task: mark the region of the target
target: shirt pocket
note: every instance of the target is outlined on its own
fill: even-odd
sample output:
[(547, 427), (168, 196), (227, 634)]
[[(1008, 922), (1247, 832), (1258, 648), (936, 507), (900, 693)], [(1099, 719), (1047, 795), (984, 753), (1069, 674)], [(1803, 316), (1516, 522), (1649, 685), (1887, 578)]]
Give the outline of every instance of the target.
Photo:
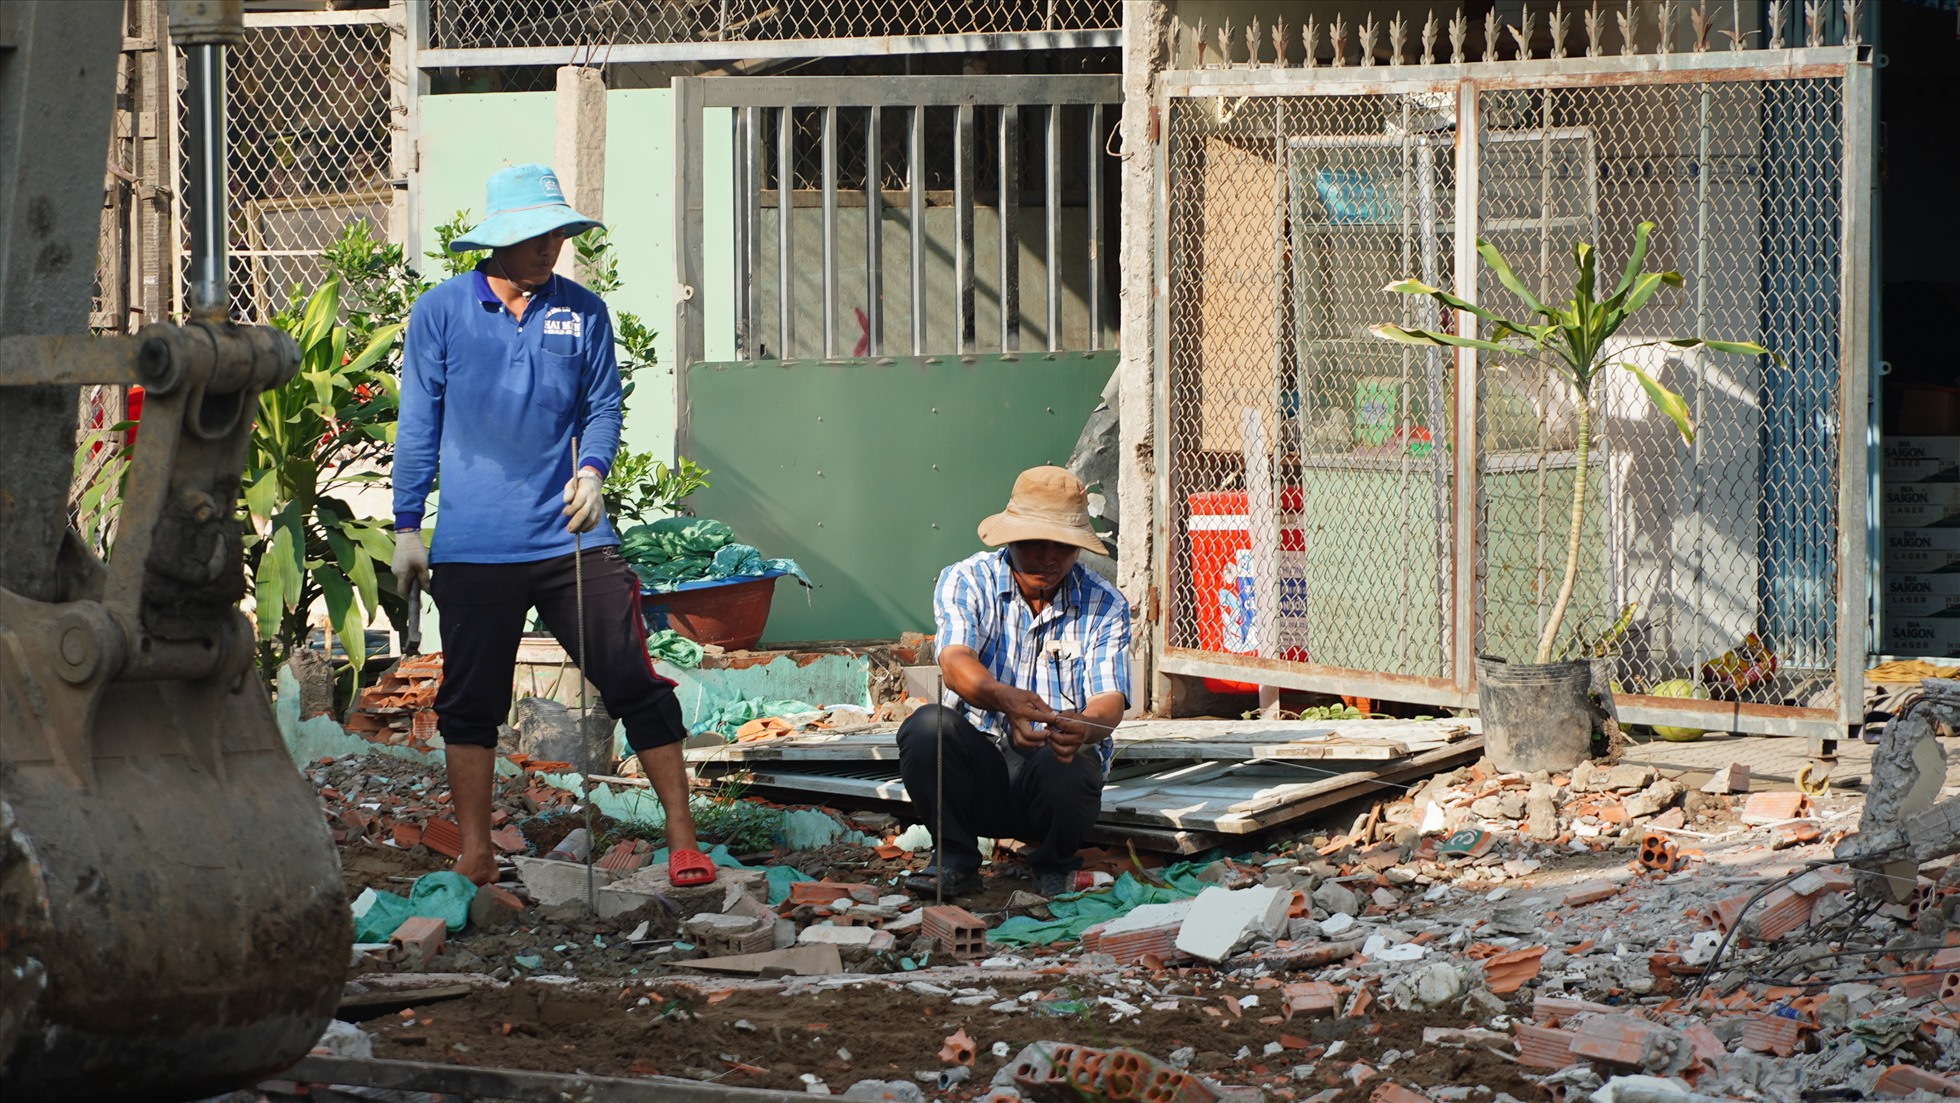
[(541, 406), (555, 413), (563, 413), (571, 409), (577, 398), (582, 364), (580, 356), (540, 351), (534, 360), (533, 398)]

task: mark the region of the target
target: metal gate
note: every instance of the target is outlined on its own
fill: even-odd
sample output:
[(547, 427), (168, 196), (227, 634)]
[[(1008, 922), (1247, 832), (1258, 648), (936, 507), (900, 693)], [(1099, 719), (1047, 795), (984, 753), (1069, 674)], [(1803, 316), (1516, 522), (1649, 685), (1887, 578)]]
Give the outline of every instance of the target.
[[(1104, 262), (1107, 147), (1120, 94), (1117, 75), (1066, 75), (690, 78), (675, 80), (679, 329), (683, 360), (701, 361), (710, 345), (727, 347), (734, 359), (787, 359), (1103, 349), (1114, 323)], [(724, 240), (704, 223), (705, 111), (725, 108), (732, 173), (731, 220)], [(712, 252), (732, 259), (732, 288), (708, 286), (704, 258)], [(725, 318), (733, 333), (706, 334), (709, 317)]]
[[(1691, 446), (1644, 399), (1631, 373), (1613, 372), (1595, 397), (1590, 501), (1569, 628), (1595, 636), (1633, 607), (1613, 668), (1623, 720), (1833, 738), (1859, 719), (1867, 628), (1866, 507), (1873, 98), (1869, 57), (1858, 44), (1827, 46), (1783, 47), (1780, 4), (1768, 48), (1724, 50), (1704, 11), (1689, 52), (1671, 53), (1673, 5), (1661, 5), (1659, 28), (1622, 17), (1615, 54), (1596, 7), (1580, 28), (1558, 15), (1547, 51), (1530, 24), (1508, 30), (1432, 20), (1415, 43), (1403, 24), (1335, 25), (1274, 30), (1269, 59), (1265, 33), (1205, 35), (1172, 46), (1202, 68), (1167, 71), (1158, 89), (1158, 248), (1156, 576), (1168, 598), (1159, 665), (1167, 672), (1455, 706), (1474, 705), (1476, 654), (1528, 661), (1563, 572), (1577, 441), (1571, 392), (1527, 357), (1390, 345), (1367, 332), (1377, 322), (1477, 333), (1476, 320), (1382, 288), (1411, 275), (1511, 318), (1525, 310), (1476, 257), (1479, 236), (1495, 243), (1533, 293), (1560, 301), (1571, 294), (1573, 244), (1595, 243), (1602, 273), (1619, 273), (1639, 222), (1657, 223), (1647, 268), (1679, 270), (1687, 281), (1633, 317), (1617, 344), (1689, 335), (1760, 342), (1784, 360), (1638, 348), (1629, 356), (1685, 397), (1699, 430)], [(1684, 678), (1721, 699), (1676, 701), (1648, 691)]]

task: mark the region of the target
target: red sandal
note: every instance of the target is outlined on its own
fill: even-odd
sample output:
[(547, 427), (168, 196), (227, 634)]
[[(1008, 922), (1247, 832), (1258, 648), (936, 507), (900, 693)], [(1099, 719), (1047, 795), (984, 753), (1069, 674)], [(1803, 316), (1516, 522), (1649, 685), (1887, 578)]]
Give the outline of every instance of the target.
[(668, 877), (670, 884), (679, 887), (692, 887), (711, 883), (717, 878), (717, 871), (713, 861), (698, 849), (672, 849), (668, 861)]

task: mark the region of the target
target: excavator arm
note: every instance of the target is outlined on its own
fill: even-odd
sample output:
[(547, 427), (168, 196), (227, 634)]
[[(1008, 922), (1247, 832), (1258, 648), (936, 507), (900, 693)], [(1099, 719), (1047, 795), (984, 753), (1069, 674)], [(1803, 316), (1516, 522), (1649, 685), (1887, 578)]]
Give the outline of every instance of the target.
[[(292, 377), (298, 350), (284, 332), (225, 319), (223, 52), (243, 34), (239, 2), (171, 3), (172, 38), (187, 52), (192, 108), (188, 131), (194, 313), (185, 325), (152, 324), (133, 336), (85, 336), (123, 5), (119, 0), (0, 4), (0, 440), (0, 1093), (10, 1099), (169, 1100), (205, 1097), (250, 1083), (303, 1057), (322, 1032), (340, 996), (352, 931), (333, 846), (313, 793), (286, 752), (253, 662), (253, 631), (237, 604), (245, 592), (237, 495), (259, 393)], [(140, 447), (134, 447), (116, 539), (104, 563), (69, 529), (67, 509), (79, 386), (141, 383), (147, 392)]]

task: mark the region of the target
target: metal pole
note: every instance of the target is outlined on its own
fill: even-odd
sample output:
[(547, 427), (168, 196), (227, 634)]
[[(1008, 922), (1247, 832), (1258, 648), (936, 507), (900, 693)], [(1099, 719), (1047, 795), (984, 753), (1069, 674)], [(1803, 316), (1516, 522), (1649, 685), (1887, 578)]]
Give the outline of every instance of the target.
[(924, 230), (926, 193), (924, 137), (926, 121), (926, 108), (921, 105), (913, 108), (910, 118), (908, 162), (910, 307), (913, 355), (924, 355), (926, 342)]
[(821, 134), (822, 188), (822, 339), (824, 358), (836, 357), (837, 243), (836, 227), (837, 211), (837, 166), (836, 133), (838, 108), (833, 105), (823, 109)]
[(776, 170), (778, 299), (779, 325), (779, 358), (786, 360), (794, 358), (794, 333), (792, 283), (792, 199), (794, 188), (793, 149), (793, 109), (786, 106), (777, 110), (777, 159)]
[(1003, 352), (1018, 351), (1020, 311), (1018, 218), (1019, 210), (1019, 139), (1018, 106), (1009, 102), (998, 105), (998, 156), (999, 178), (997, 193), (999, 252), (1000, 347)]
[(758, 358), (762, 351), (759, 338), (760, 312), (759, 280), (762, 227), (760, 223), (763, 153), (763, 121), (762, 108), (746, 107), (741, 110), (745, 121), (742, 153), (742, 205), (736, 216), (746, 227), (745, 234), (747, 278), (739, 287), (740, 301), (739, 308), (743, 316), (741, 332), (746, 358)]
[[(1480, 595), (1476, 568), (1481, 537), (1478, 506), (1480, 491), (1480, 443), (1478, 439), (1478, 354), (1474, 349), (1458, 348), (1456, 352), (1455, 426), (1453, 435), (1455, 467), (1453, 525), (1455, 551), (1451, 592), (1455, 609), (1451, 668), (1456, 689), (1467, 692), (1475, 686), (1471, 658), (1475, 653)], [(1469, 303), (1479, 303), (1476, 240), (1478, 232), (1479, 172), (1481, 127), (1477, 87), (1467, 82), (1459, 86), (1457, 101), (1457, 136), (1455, 148), (1456, 212), (1453, 271), (1456, 294)], [(1461, 336), (1476, 337), (1476, 317), (1470, 311), (1456, 312), (1457, 333)]]
[(880, 108), (874, 105), (867, 109), (866, 126), (866, 308), (867, 354), (874, 357), (883, 355), (882, 218), (882, 146), (880, 128)]
[(974, 107), (969, 103), (956, 107), (954, 200), (955, 212), (955, 271), (956, 321), (955, 350), (963, 354), (971, 350), (975, 342), (973, 173), (974, 165)]
[(190, 268), (191, 316), (202, 320), (221, 321), (229, 315), (225, 165), (224, 100), (225, 51), (222, 45), (207, 43), (187, 47), (188, 85), (187, 182), (191, 248)]
[(1087, 236), (1089, 275), (1086, 295), (1088, 306), (1088, 349), (1101, 350), (1102, 326), (1101, 308), (1102, 272), (1101, 243), (1102, 229), (1104, 134), (1103, 129), (1103, 105), (1099, 103), (1090, 106), (1088, 145)]
[(753, 228), (747, 214), (752, 204), (750, 185), (748, 128), (752, 121), (752, 111), (744, 109), (731, 112), (732, 142), (735, 181), (733, 223), (733, 246), (735, 329), (735, 358), (751, 359), (751, 320), (748, 291), (753, 274), (749, 236)]
[(1061, 283), (1059, 269), (1059, 226), (1061, 187), (1060, 182), (1062, 105), (1050, 104), (1046, 116), (1044, 182), (1046, 281), (1046, 310), (1047, 348), (1051, 351), (1058, 351), (1062, 345)]

